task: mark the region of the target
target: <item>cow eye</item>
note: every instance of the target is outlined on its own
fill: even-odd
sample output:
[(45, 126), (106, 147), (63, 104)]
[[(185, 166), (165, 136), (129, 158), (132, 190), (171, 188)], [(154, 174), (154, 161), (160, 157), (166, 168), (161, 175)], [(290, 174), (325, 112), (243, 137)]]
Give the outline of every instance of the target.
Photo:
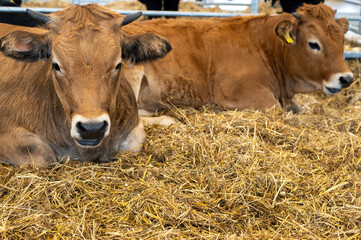
[(117, 64), (115, 69), (118, 70), (122, 69), (121, 68), (121, 62)]
[(309, 44), (310, 48), (314, 50), (319, 51), (321, 50), (321, 48), (317, 42), (309, 42)]
[(56, 71), (61, 72), (60, 67), (57, 63), (52, 63), (52, 68)]

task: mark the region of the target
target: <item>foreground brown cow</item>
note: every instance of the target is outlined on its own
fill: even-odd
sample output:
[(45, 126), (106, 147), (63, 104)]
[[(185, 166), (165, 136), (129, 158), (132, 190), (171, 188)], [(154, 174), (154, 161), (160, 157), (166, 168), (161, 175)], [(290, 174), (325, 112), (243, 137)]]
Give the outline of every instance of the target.
[(0, 48), (3, 53), (0, 58), (0, 159), (15, 165), (31, 164), (45, 166), (70, 157), (78, 160), (104, 162), (112, 159), (119, 150), (137, 151), (141, 149), (145, 136), (142, 124), (139, 120), (135, 98), (131, 87), (120, 72), (122, 60), (133, 63), (144, 62), (164, 56), (171, 48), (168, 42), (151, 33), (129, 36), (120, 31), (122, 26), (138, 18), (139, 14), (125, 17), (96, 5), (74, 6), (50, 15), (50, 20), (42, 14), (31, 13), (46, 22), (47, 30), (18, 27), (4, 24), (0, 26)]
[(234, 17), (223, 19), (199, 20), (155, 20), (126, 26), (123, 30), (127, 32), (143, 32), (152, 31), (167, 39), (171, 44), (174, 50), (165, 57), (154, 62), (146, 64), (144, 68), (140, 67), (133, 68), (131, 76), (127, 76), (138, 98), (138, 107), (150, 111), (154, 111), (169, 103), (197, 107), (207, 104), (217, 104), (228, 109), (239, 109), (252, 108), (262, 110), (278, 105), (293, 111), (298, 111), (298, 106), (291, 101), (295, 93), (307, 93), (321, 89), (328, 94), (335, 94), (352, 83), (353, 76), (343, 58), (344, 33), (348, 30), (348, 23), (346, 19), (334, 20), (335, 12), (325, 4), (315, 5), (307, 5), (300, 8), (295, 16), (286, 13), (281, 15), (271, 16)]

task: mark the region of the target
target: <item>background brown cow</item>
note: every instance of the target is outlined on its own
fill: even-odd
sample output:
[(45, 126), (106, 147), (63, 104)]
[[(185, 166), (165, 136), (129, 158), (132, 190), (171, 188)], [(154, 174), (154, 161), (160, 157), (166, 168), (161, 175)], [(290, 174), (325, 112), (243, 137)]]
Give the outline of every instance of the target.
[(50, 19), (42, 15), (32, 12), (30, 13), (47, 23), (46, 30), (0, 25), (0, 49), (3, 53), (0, 57), (0, 159), (15, 165), (31, 164), (45, 166), (67, 157), (87, 161), (110, 161), (119, 150), (139, 151), (145, 138), (143, 126), (138, 117), (136, 102), (131, 87), (120, 72), (123, 59), (133, 64), (144, 62), (164, 56), (171, 48), (167, 41), (151, 33), (132, 36), (122, 33), (121, 27), (138, 18), (140, 13), (125, 18), (116, 13), (93, 4), (84, 6), (74, 6), (50, 15)]
[(344, 33), (348, 30), (348, 23), (345, 18), (334, 21), (335, 13), (328, 5), (320, 4), (318, 5), (306, 5), (298, 10), (296, 17), (287, 13), (275, 16), (268, 16), (234, 17), (225, 19), (189, 20), (182, 19), (170, 20), (157, 20), (129, 25), (123, 29), (127, 32), (141, 32), (153, 31), (169, 40), (174, 50), (164, 58), (145, 65), (144, 70), (140, 67), (132, 69), (133, 73), (128, 78), (138, 98), (139, 108), (150, 111), (154, 111), (169, 103), (197, 107), (210, 103), (231, 109), (240, 109), (251, 108), (263, 110), (278, 105), (297, 112), (299, 107), (291, 101), (295, 93), (306, 93), (322, 89), (325, 93), (334, 94), (351, 84), (353, 80), (353, 76), (343, 58)]

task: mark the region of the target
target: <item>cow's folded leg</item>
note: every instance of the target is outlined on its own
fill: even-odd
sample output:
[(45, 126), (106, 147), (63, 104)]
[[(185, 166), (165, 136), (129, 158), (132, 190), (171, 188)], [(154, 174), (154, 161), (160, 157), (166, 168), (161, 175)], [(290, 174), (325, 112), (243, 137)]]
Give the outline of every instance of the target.
[(251, 109), (264, 111), (273, 107), (280, 107), (280, 103), (276, 98), (272, 91), (264, 87), (262, 88), (252, 89), (248, 89), (243, 91), (237, 92), (232, 92), (232, 95), (222, 94), (218, 94), (216, 100), (217, 104), (228, 109), (235, 109), (240, 110), (247, 109)]
[(29, 165), (40, 167), (44, 167), (49, 166), (56, 164), (56, 157), (53, 151), (49, 145), (42, 139), (37, 135), (25, 129), (21, 128), (17, 128), (10, 132), (0, 135), (0, 161), (2, 161), (16, 166)]
[(170, 125), (179, 123), (180, 122), (176, 119), (172, 117), (168, 116), (162, 116), (156, 117), (155, 118), (154, 113), (152, 113), (143, 109), (139, 109), (138, 112), (142, 121), (145, 125), (150, 125), (157, 124), (163, 126), (170, 126)]
[(153, 112), (152, 112), (142, 109), (138, 109), (138, 112), (139, 116), (144, 117), (152, 117), (156, 114)]
[(125, 140), (125, 141), (122, 142), (118, 150), (119, 151), (124, 150), (132, 152), (139, 152), (143, 150), (144, 148), (144, 143), (146, 138), (142, 121), (139, 121), (138, 125), (132, 130)]
[(158, 117), (141, 117), (142, 122), (147, 125), (151, 125), (156, 124), (163, 126), (170, 126), (170, 125), (179, 123), (179, 121), (172, 117), (168, 116), (160, 116)]

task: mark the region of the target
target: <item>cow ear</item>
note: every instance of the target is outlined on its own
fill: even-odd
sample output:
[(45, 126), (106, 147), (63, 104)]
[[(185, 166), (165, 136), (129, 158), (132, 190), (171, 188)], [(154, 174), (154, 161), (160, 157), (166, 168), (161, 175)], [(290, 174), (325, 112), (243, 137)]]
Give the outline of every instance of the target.
[(146, 33), (144, 34), (129, 36), (124, 34), (122, 44), (122, 58), (127, 60), (132, 63), (144, 63), (150, 61), (155, 60), (164, 56), (169, 52), (170, 52), (172, 48), (169, 42), (163, 38), (151, 33)]
[(349, 23), (347, 19), (343, 17), (344, 18), (337, 19), (336, 21), (342, 28), (345, 34), (349, 29)]
[(27, 62), (34, 62), (40, 59), (46, 59), (50, 58), (51, 54), (51, 45), (48, 39), (47, 34), (40, 35), (27, 32), (23, 31), (15, 31), (0, 38), (0, 50), (4, 55), (12, 58), (17, 60), (21, 60)]
[(288, 44), (292, 44), (295, 43), (296, 39), (295, 28), (294, 22), (293, 24), (290, 20), (284, 20), (280, 22), (279, 22), (276, 27), (275, 30), (276, 35), (284, 42)]

